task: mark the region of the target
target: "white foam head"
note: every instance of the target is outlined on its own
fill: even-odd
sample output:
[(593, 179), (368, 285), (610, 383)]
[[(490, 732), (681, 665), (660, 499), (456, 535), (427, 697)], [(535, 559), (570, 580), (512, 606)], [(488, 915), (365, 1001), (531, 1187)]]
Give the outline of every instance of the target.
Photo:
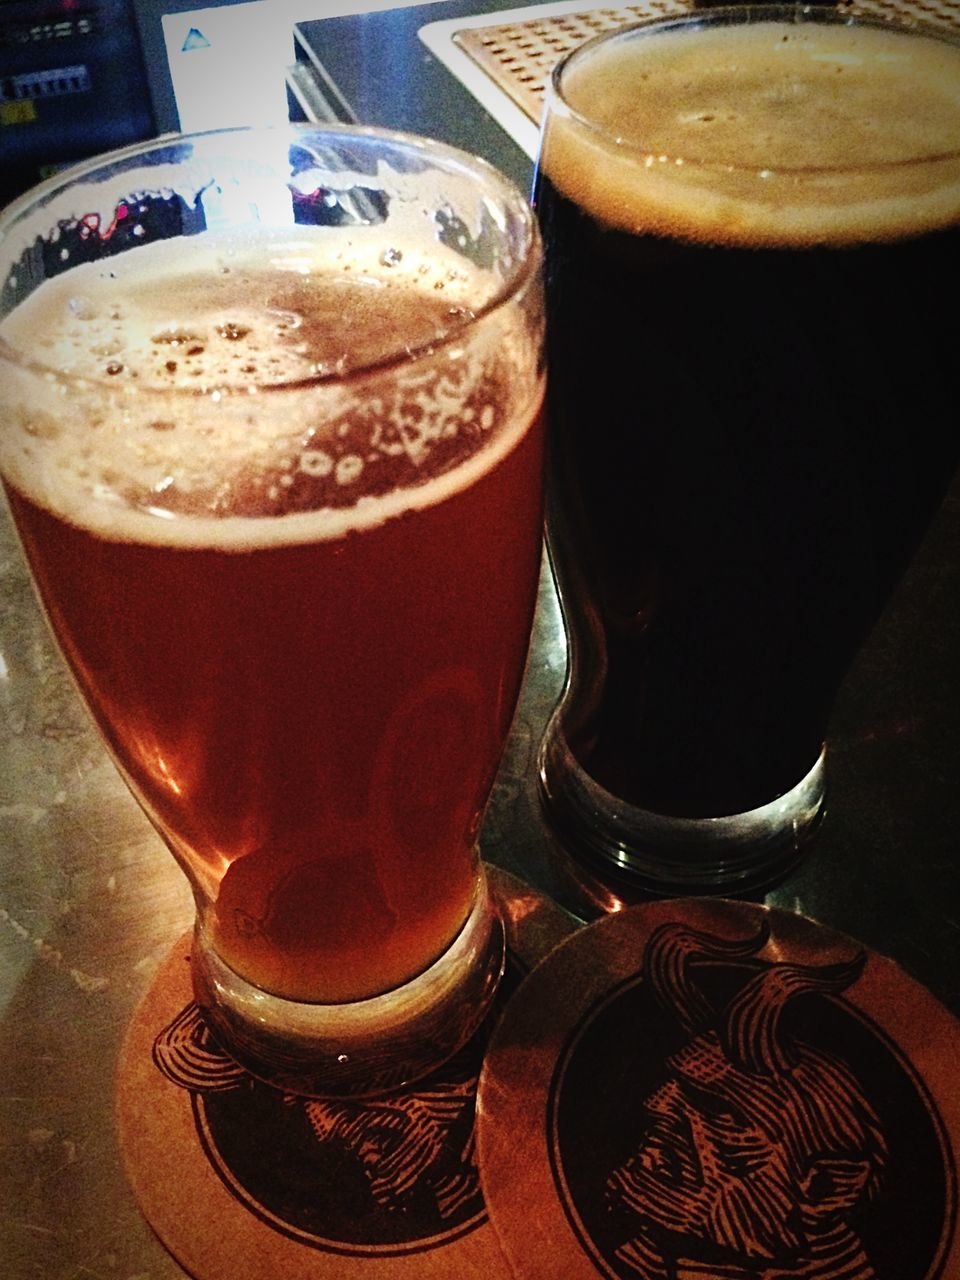
[(1, 463), (7, 480), (45, 507), (106, 537), (231, 548), (340, 536), (435, 502), (473, 482), (516, 444), (542, 395), (535, 308), (510, 301), (478, 317), (493, 288), (459, 255), (424, 249), (372, 226), (332, 235), (324, 227), (240, 235), (214, 233), (156, 243), (62, 273), (45, 282), (0, 325), (0, 338), (14, 355), (0, 365), (6, 425)]

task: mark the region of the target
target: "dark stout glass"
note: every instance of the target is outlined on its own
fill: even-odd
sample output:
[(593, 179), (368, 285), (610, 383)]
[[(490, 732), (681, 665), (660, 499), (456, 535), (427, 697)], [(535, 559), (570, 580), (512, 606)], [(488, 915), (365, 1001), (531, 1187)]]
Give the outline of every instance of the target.
[(554, 726), (584, 773), (619, 800), (655, 814), (694, 819), (746, 813), (788, 793), (817, 762), (837, 685), (913, 553), (958, 461), (952, 327), (942, 319), (958, 275), (960, 247), (960, 50), (950, 44), (871, 27), (789, 23), (776, 14), (747, 25), (737, 15), (634, 31), (588, 48), (568, 63), (547, 121), (535, 200), (547, 249), (551, 433), (550, 544), (572, 648), (571, 682)]

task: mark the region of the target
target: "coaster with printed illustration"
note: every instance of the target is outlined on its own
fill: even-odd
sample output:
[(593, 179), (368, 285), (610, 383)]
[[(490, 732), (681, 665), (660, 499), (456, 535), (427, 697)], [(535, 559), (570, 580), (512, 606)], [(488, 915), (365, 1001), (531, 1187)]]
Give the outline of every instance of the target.
[(953, 1280), (960, 1275), (960, 1237), (957, 1226), (957, 1154), (960, 1149), (960, 1023), (895, 963), (799, 915), (745, 903), (692, 899), (634, 906), (581, 930), (554, 950), (512, 998), (489, 1043), (477, 1095), (479, 1167), (490, 1218), (516, 1280), (860, 1280)]
[(506, 927), (509, 955), (501, 995), (485, 1027), (457, 1056), (420, 1083), (381, 1099), (319, 1100), (286, 1095), (259, 1082), (217, 1047), (192, 1000), (189, 959), (191, 935), (184, 935), (162, 967), (131, 1024), (118, 1062), (116, 1098), (120, 1145), (127, 1176), (145, 1217), (168, 1250), (195, 1280), (297, 1280), (457, 1277), (496, 1280), (510, 1276), (486, 1213), (475, 1159), (474, 1118), (477, 1080), (489, 1031), (519, 980), (578, 924), (548, 899), (497, 868), (487, 870)]

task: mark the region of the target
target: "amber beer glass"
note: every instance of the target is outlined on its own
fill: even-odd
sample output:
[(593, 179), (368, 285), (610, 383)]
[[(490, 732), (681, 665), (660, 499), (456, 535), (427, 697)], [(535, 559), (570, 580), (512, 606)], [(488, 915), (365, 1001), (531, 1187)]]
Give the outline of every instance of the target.
[(548, 532), (570, 647), (568, 683), (541, 747), (540, 784), (547, 813), (569, 850), (642, 888), (671, 892), (760, 890), (783, 876), (812, 838), (824, 810), (824, 744), (832, 702), (842, 678), (918, 544), (957, 464), (955, 325), (948, 321), (960, 276), (960, 48), (949, 33), (795, 7), (758, 6), (701, 12), (626, 29), (583, 45), (556, 68), (546, 106), (535, 198), (545, 243), (550, 367)]
[(539, 236), (526, 200), (484, 162), (427, 140), (363, 129), (295, 127), (167, 138), (91, 162), (35, 189), (0, 219), (2, 472), (9, 503), (46, 612), (81, 691), (122, 773), (190, 880), (197, 904), (192, 966), (196, 997), (218, 1039), (255, 1073), (291, 1091), (318, 1094), (375, 1092), (423, 1074), (458, 1049), (483, 1018), (502, 969), (503, 937), (477, 852), (477, 834), (522, 681), (541, 550), (542, 307)]

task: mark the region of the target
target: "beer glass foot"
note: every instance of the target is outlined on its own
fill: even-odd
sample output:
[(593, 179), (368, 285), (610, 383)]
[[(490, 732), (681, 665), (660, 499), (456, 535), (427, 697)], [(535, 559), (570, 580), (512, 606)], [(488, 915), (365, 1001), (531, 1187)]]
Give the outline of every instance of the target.
[(551, 827), (570, 855), (629, 887), (659, 895), (720, 894), (731, 896), (752, 895), (775, 886), (796, 865), (813, 838), (825, 811), (824, 749), (811, 769), (793, 788), (763, 806), (744, 813), (700, 819), (671, 817), (632, 806), (602, 788), (578, 765), (556, 720), (544, 737), (538, 763), (538, 783), (542, 804)]
[(450, 946), (431, 966), (406, 984), (378, 996), (351, 1003), (324, 1004), (289, 1001), (254, 986), (229, 967), (213, 949), (200, 921), (195, 928), (191, 961), (195, 997), (211, 1030), (224, 1049), (259, 1079), (288, 1093), (317, 1097), (368, 1096), (389, 1092), (425, 1075), (454, 1055), (479, 1027), (493, 999), (504, 965), (505, 947), (503, 926), (485, 884), (470, 914)]

